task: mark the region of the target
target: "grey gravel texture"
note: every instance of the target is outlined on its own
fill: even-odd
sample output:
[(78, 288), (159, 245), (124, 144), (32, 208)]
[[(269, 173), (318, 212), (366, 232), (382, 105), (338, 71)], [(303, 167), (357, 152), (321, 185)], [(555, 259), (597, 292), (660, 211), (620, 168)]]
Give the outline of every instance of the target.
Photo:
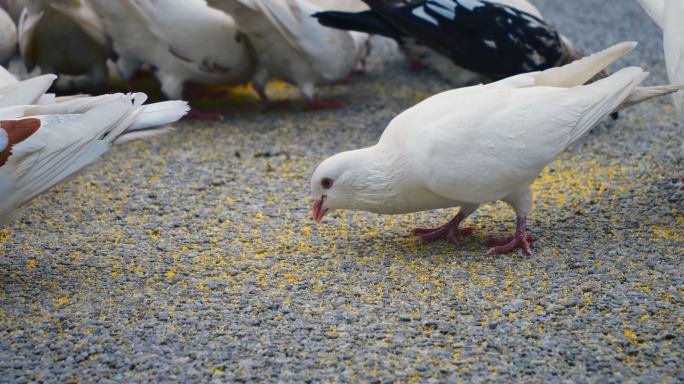
[[(22, 219), (0, 231), (0, 382), (408, 382), (674, 382), (684, 382), (681, 355), (684, 351), (684, 231), (682, 209), (684, 186), (680, 181), (682, 130), (669, 99), (654, 100), (622, 113), (618, 121), (607, 119), (548, 168), (535, 185), (536, 204), (528, 222), (535, 239), (532, 258), (520, 253), (488, 257), (485, 237), (514, 233), (514, 213), (503, 204), (490, 204), (467, 222), (479, 231), (456, 246), (441, 241), (420, 247), (408, 231), (412, 226), (441, 225), (455, 210), (400, 216), (337, 212), (317, 226), (309, 219), (308, 180), (318, 162), (340, 151), (372, 145), (392, 118), (421, 99), (449, 88), (434, 72), (410, 72), (391, 42), (377, 38), (368, 76), (354, 78), (354, 84), (323, 89), (323, 95), (343, 101), (349, 107), (339, 111), (257, 113), (258, 103), (252, 91), (237, 88), (226, 100), (204, 103), (227, 110), (225, 123), (183, 122), (177, 131), (151, 141), (112, 150), (81, 177), (42, 196), (26, 208)], [(547, 20), (589, 53), (625, 40), (640, 41), (638, 48), (611, 68), (637, 64), (653, 72), (648, 84), (666, 83), (660, 31), (633, 0), (536, 1)], [(268, 89), (273, 97), (298, 96), (292, 87), (276, 83)]]

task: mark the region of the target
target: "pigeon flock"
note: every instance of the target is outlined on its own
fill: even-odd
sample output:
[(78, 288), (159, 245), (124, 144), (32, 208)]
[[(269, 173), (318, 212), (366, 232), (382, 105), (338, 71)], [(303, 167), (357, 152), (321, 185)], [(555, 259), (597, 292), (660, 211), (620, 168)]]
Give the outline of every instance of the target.
[[(334, 155), (315, 170), (311, 182), (312, 217), (316, 223), (333, 210), (344, 209), (386, 214), (400, 214), (460, 206), (459, 214), (441, 228), (413, 228), (421, 243), (444, 237), (456, 245), (458, 236), (474, 233), (474, 228), (460, 228), (460, 224), (483, 204), (501, 200), (513, 208), (518, 219), (514, 237), (489, 240), (492, 255), (509, 252), (518, 247), (531, 256), (526, 220), (532, 206), (531, 185), (549, 163), (607, 116), (651, 98), (674, 93), (675, 108), (684, 122), (684, 3), (680, 0), (637, 0), (664, 32), (664, 50), (671, 85), (639, 87), (649, 74), (636, 66), (610, 73), (606, 67), (636, 47), (636, 43), (625, 42), (588, 56), (580, 51), (525, 0), (144, 0), (0, 0), (0, 64), (6, 65), (19, 53), (28, 72), (40, 67), (41, 76), (21, 81), (0, 67), (0, 226), (9, 223), (21, 208), (42, 192), (83, 172), (86, 165), (115, 145), (168, 132), (180, 118), (219, 119), (221, 115), (196, 110), (180, 100), (187, 84), (251, 84), (264, 110), (294, 107), (289, 100), (270, 100), (266, 92), (269, 79), (278, 79), (296, 86), (306, 104), (305, 110), (344, 108), (342, 103), (315, 97), (318, 86), (344, 82), (352, 72), (365, 72), (373, 34), (395, 39), (411, 67), (428, 67), (439, 73), (454, 89), (429, 98), (393, 118), (375, 146)], [(111, 59), (130, 93), (59, 96), (48, 92), (54, 80), (60, 75), (87, 75), (95, 86), (106, 89)], [(132, 79), (142, 74), (146, 65), (159, 81), (166, 102), (145, 105), (146, 95), (136, 91)]]

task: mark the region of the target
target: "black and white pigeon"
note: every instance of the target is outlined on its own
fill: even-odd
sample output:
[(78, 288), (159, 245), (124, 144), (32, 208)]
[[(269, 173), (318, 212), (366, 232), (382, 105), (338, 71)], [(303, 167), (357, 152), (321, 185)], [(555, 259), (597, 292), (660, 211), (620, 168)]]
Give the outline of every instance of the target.
[[(455, 86), (462, 86), (473, 78), (472, 72), (480, 76), (478, 80), (497, 80), (522, 73), (543, 70), (567, 64), (584, 56), (573, 48), (569, 40), (561, 35), (556, 29), (544, 22), (541, 14), (535, 7), (525, 0), (363, 0), (372, 9), (364, 12), (321, 12), (314, 15), (321, 24), (338, 29), (353, 30), (380, 35), (394, 39), (412, 56), (439, 73)], [(605, 77), (607, 73), (599, 73), (596, 78)]]
[(510, 205), (516, 213), (517, 225), (514, 238), (489, 240), (498, 246), (489, 251), (493, 254), (508, 252), (520, 245), (527, 254), (531, 254), (526, 226), (526, 218), (532, 207), (533, 196), (530, 187), (545, 167), (608, 114), (651, 98), (681, 90), (682, 86), (637, 87), (649, 74), (638, 67), (625, 68), (608, 77), (584, 86), (587, 80), (635, 47), (637, 43), (623, 43), (562, 67), (518, 75), (494, 83), (451, 90), (431, 97), (397, 116), (387, 127), (376, 145), (362, 149), (340, 153), (322, 162), (313, 174), (311, 182), (312, 215), (315, 222), (320, 222), (326, 214), (338, 209), (365, 211), (381, 214), (400, 214), (460, 206), (460, 212), (444, 226), (431, 229), (416, 228), (413, 233), (421, 234), (421, 242), (444, 237), (456, 244), (456, 235), (471, 234), (475, 229), (459, 227), (461, 223), (483, 204), (500, 200)]

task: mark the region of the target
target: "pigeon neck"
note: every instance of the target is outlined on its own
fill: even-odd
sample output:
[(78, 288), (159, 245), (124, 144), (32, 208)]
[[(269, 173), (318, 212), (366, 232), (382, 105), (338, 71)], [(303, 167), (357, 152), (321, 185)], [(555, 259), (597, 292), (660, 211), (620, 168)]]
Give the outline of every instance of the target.
[(353, 180), (354, 190), (353, 207), (349, 207), (350, 209), (381, 213), (386, 210), (385, 205), (396, 200), (402, 193), (401, 183), (402, 177), (406, 172), (406, 161), (396, 156), (392, 156), (384, 151), (376, 151), (376, 148), (370, 148), (365, 157), (361, 156), (356, 159), (358, 162), (353, 172)]

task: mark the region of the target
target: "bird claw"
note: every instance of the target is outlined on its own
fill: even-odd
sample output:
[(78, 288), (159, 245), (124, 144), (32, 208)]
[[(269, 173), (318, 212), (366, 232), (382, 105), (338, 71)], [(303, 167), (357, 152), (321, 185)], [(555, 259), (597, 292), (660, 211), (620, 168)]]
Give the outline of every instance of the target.
[(224, 121), (224, 116), (218, 113), (213, 113), (203, 112), (191, 107), (188, 113), (184, 117), (184, 119), (188, 119), (209, 120), (213, 120)]
[(307, 111), (319, 110), (330, 109), (338, 109), (346, 107), (343, 103), (335, 101), (325, 101), (319, 100), (313, 99), (315, 100), (309, 100), (304, 110)]
[(418, 59), (410, 55), (406, 55), (406, 59), (409, 69), (413, 71), (424, 70), (430, 69), (428, 66)]
[(434, 228), (415, 228), (411, 230), (411, 234), (422, 234), (419, 239), (419, 246), (426, 242), (433, 241), (442, 237), (446, 237), (448, 241), (455, 245), (459, 244), (456, 238), (459, 235), (470, 235), (475, 232), (475, 228), (467, 227), (463, 228), (459, 228), (460, 223), (464, 220), (464, 216), (460, 214), (446, 224), (440, 227)]
[[(487, 244), (500, 246), (501, 245), (505, 245), (515, 240), (515, 237), (509, 237), (507, 238), (490, 238), (487, 240)], [(526, 241), (533, 241), (533, 237), (530, 233), (526, 234)]]
[(289, 109), (293, 108), (293, 103), (289, 100), (273, 101), (267, 100), (262, 100), (261, 105), (261, 110), (265, 112), (265, 111), (272, 110), (278, 110)]
[(499, 245), (487, 251), (489, 255), (500, 254), (506, 253), (511, 251), (517, 247), (520, 246), (527, 255), (532, 256), (533, 254), (530, 246), (528, 242), (533, 240), (533, 236), (529, 233), (522, 236), (517, 235), (510, 238), (491, 238), (487, 240), (487, 243), (491, 245)]

